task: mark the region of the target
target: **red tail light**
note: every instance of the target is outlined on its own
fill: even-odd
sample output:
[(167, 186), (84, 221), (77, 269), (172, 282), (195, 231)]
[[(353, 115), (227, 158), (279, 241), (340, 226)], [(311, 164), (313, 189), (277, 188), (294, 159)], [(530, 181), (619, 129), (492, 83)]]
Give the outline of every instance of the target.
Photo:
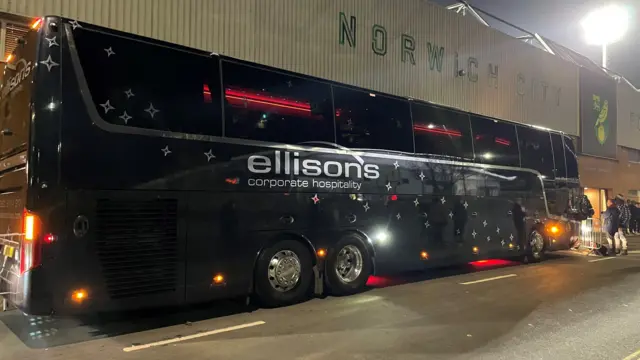
[(24, 235), (20, 250), (20, 273), (21, 275), (30, 270), (40, 265), (41, 263), (41, 251), (42, 243), (39, 236), (40, 219), (35, 215), (25, 210), (23, 214), (23, 231)]

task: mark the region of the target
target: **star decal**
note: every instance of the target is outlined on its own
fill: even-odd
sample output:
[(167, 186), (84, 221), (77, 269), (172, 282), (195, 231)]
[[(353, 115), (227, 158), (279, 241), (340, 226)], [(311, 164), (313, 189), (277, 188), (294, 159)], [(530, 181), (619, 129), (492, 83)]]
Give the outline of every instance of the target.
[(156, 113), (158, 113), (160, 110), (155, 109), (152, 103), (150, 103), (149, 108), (145, 109), (144, 111), (150, 114), (151, 118), (153, 119)]
[(110, 104), (110, 100), (108, 100), (104, 103), (99, 105), (104, 109), (104, 113), (107, 114), (110, 110), (114, 110), (115, 108)]
[(75, 30), (77, 28), (82, 28), (82, 27), (78, 22), (77, 20), (72, 20), (69, 22), (72, 26), (72, 29)]
[(456, 234), (459, 235), (461, 234), (461, 230), (460, 229), (456, 229)]
[(49, 38), (45, 37), (44, 39), (48, 42), (48, 47), (57, 46), (59, 46), (58, 42), (57, 44), (56, 36), (52, 37), (54, 38)]
[(425, 176), (421, 170), (421, 172), (419, 176), (421, 181), (423, 181), (425, 177)]
[(161, 150), (164, 154), (165, 157), (172, 153), (168, 146), (168, 145), (166, 146), (162, 149)]
[(415, 206), (418, 206), (420, 204), (418, 198), (416, 198), (413, 203), (414, 203)]
[(450, 213), (447, 215), (451, 218), (452, 218), (454, 214), (453, 213), (451, 210)]
[(429, 221), (427, 221), (424, 223), (425, 227), (425, 228), (429, 228), (430, 226)]
[(392, 187), (389, 181), (385, 186), (386, 186), (388, 192), (389, 191), (390, 191)]
[(207, 157), (207, 159), (208, 163), (211, 159), (215, 159), (216, 158), (215, 154), (214, 156), (211, 149), (208, 150), (208, 151), (203, 154)]
[(440, 201), (441, 201), (442, 204), (445, 204), (446, 202), (446, 201), (445, 197), (442, 197)]
[(394, 168), (397, 169), (398, 169), (399, 165), (397, 159), (393, 164)]
[(496, 233), (499, 234), (500, 233), (500, 229), (498, 226), (496, 229)]
[(401, 214), (399, 213), (398, 212), (396, 216), (397, 220), (400, 220), (401, 218)]
[(489, 242), (491, 241), (491, 237), (489, 236), (486, 237), (488, 243)]
[(59, 64), (53, 61), (51, 57), (51, 55), (49, 55), (47, 59), (43, 61), (40, 61), (40, 63), (46, 66), (49, 72), (50, 72), (53, 67), (58, 66), (59, 66)]
[(512, 242), (514, 238), (513, 234), (510, 234), (509, 240), (510, 239)]
[(129, 89), (124, 92), (127, 97), (127, 99), (128, 99), (135, 96), (135, 95), (132, 91), (132, 89)]
[(485, 219), (482, 223), (485, 228), (488, 224), (486, 220)]
[(502, 241), (501, 239), (501, 245), (504, 246), (505, 244), (504, 238)]
[(107, 57), (111, 57), (109, 56), (113, 55), (117, 54), (113, 51), (112, 47), (110, 47), (103, 50), (107, 53)]
[(132, 118), (125, 110), (124, 112), (119, 118), (123, 120), (126, 125), (131, 118), (132, 120)]
[(474, 237), (474, 240), (477, 234), (475, 231), (475, 229), (474, 229), (471, 235), (472, 235), (473, 239)]
[(286, 82), (288, 87), (291, 87), (289, 88), (293, 87), (292, 80), (291, 82), (290, 80)]
[(465, 201), (463, 204), (463, 206), (465, 209), (466, 210), (468, 208), (469, 204)]
[(366, 213), (370, 208), (370, 207), (367, 201), (363, 206), (363, 207)]
[(320, 199), (316, 193), (312, 198), (311, 196), (311, 200), (315, 203), (313, 204), (317, 204), (320, 200)]

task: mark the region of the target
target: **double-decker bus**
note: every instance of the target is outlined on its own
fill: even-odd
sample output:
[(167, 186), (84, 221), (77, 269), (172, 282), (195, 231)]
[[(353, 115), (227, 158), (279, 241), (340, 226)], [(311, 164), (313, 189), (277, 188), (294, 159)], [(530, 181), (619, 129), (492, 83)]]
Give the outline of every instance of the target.
[(363, 289), (369, 275), (420, 269), (495, 257), (539, 260), (554, 240), (566, 237), (562, 198), (579, 188), (576, 158), (571, 139), (564, 134), (457, 111), (416, 100), (388, 95), (140, 37), (58, 17), (40, 18), (7, 62), (0, 101), (0, 236), (0, 293), (27, 314), (67, 314), (189, 304), (226, 297), (252, 295), (270, 307), (302, 301), (310, 293), (350, 294)]

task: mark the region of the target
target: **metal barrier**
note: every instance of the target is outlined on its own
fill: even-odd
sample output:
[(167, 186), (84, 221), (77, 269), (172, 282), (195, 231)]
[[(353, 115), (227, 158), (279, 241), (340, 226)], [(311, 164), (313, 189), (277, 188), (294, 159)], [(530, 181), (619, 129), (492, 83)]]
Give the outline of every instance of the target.
[(580, 243), (580, 248), (592, 249), (591, 250), (600, 248), (602, 245), (607, 243), (606, 235), (603, 230), (600, 219), (595, 219), (591, 218), (583, 221), (581, 223), (579, 239)]

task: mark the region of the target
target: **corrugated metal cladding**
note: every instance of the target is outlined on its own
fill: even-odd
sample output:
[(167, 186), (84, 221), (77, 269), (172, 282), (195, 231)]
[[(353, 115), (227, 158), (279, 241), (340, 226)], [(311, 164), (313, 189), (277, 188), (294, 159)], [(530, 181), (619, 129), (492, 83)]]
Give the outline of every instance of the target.
[(578, 135), (578, 76), (576, 67), (540, 50), (438, 6), (419, 0), (390, 1), (382, 0), (0, 0), (0, 11), (29, 15), (58, 14), (101, 25), (303, 73), (392, 94), (421, 99), (489, 116), (548, 127)]
[(640, 93), (624, 82), (618, 83), (617, 94), (617, 137), (619, 145), (636, 149), (640, 149)]

